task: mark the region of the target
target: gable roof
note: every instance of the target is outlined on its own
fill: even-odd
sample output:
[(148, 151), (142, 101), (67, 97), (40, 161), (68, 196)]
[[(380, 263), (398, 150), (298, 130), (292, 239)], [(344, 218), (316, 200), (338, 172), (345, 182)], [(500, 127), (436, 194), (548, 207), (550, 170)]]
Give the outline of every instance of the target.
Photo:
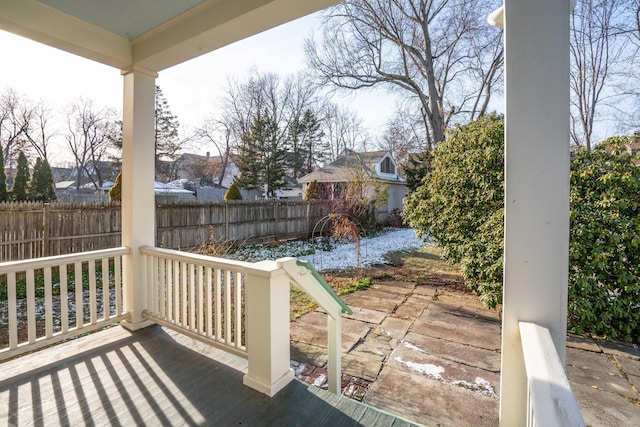
[(357, 152), (350, 150), (346, 150), (333, 162), (317, 170), (298, 179), (299, 183), (307, 183), (316, 180), (319, 182), (348, 182), (353, 180), (356, 172), (354, 170), (361, 168), (365, 170), (368, 175), (384, 181), (405, 182), (405, 180), (396, 174), (394, 178), (387, 176), (377, 174), (375, 165), (381, 162), (387, 156), (391, 158), (391, 154), (387, 151)]

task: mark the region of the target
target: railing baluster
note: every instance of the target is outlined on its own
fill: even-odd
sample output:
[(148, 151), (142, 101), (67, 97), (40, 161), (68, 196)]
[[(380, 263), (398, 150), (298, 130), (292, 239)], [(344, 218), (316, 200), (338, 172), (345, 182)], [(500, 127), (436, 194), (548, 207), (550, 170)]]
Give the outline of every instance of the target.
[(181, 287), (182, 285), (181, 293), (182, 297), (181, 299), (182, 303), (181, 324), (184, 327), (188, 328), (188, 291), (187, 262), (180, 262), (181, 278)]
[(53, 309), (52, 282), (52, 278), (51, 267), (44, 267), (44, 280), (45, 302), (45, 336), (50, 339), (53, 335)]
[(63, 263), (64, 264), (59, 265), (60, 289), (60, 309), (61, 329), (62, 333), (68, 332), (69, 328), (68, 298), (68, 283), (67, 268), (67, 264)]
[(159, 281), (158, 283), (159, 289), (159, 299), (160, 297), (159, 306), (159, 312), (160, 316), (164, 318), (166, 315), (166, 306), (168, 298), (166, 292), (166, 258), (154, 257), (157, 261)]
[(75, 285), (76, 317), (76, 328), (81, 329), (84, 323), (83, 292), (82, 264), (82, 261), (76, 261), (74, 264), (74, 279)]
[(186, 265), (188, 269), (189, 307), (188, 311), (189, 313), (189, 324), (188, 326), (190, 330), (195, 331), (196, 329), (196, 315), (195, 311), (196, 307), (196, 302), (195, 265), (190, 263)]
[(232, 324), (231, 309), (232, 298), (231, 291), (231, 281), (232, 275), (230, 270), (225, 270), (224, 290), (225, 302), (225, 314), (224, 318), (225, 328), (224, 342), (228, 344), (231, 342), (231, 328)]
[(202, 335), (204, 331), (203, 319), (204, 319), (203, 309), (204, 299), (203, 301), (204, 290), (204, 286), (203, 267), (197, 264), (197, 292), (196, 296), (197, 308), (197, 332)]
[(221, 323), (222, 315), (222, 308), (221, 299), (222, 285), (221, 281), (222, 275), (222, 271), (216, 267), (214, 276), (215, 282), (215, 337), (217, 340), (221, 340), (222, 330), (222, 321)]
[(90, 322), (93, 326), (97, 320), (97, 308), (96, 293), (97, 295), (96, 286), (96, 277), (95, 260), (90, 258), (88, 265), (89, 284), (90, 316)]
[(121, 256), (114, 257), (115, 293), (115, 313), (117, 317), (123, 312), (121, 296), (121, 260), (122, 260)]
[(10, 272), (7, 274), (8, 296), (8, 312), (9, 320), (8, 318), (9, 332), (9, 349), (14, 349), (18, 346), (17, 323), (17, 308), (16, 285), (16, 272)]
[(180, 262), (176, 260), (173, 264), (173, 269), (174, 275), (173, 279), (174, 297), (174, 320), (173, 318), (175, 324), (180, 324), (180, 273), (179, 268)]
[(206, 335), (211, 336), (213, 335), (212, 324), (212, 319), (213, 315), (212, 308), (212, 297), (213, 299), (212, 290), (212, 275), (215, 270), (210, 267), (206, 267), (206, 273), (205, 271), (206, 279)]
[(110, 284), (109, 271), (109, 262), (108, 258), (102, 258), (102, 280), (103, 302), (103, 319), (107, 321), (110, 317), (110, 309), (111, 305), (109, 288)]
[(34, 270), (29, 268), (26, 272), (27, 296), (27, 311), (28, 333), (28, 340), (30, 344), (35, 342), (36, 338), (35, 306), (35, 283)]
[(236, 348), (240, 348), (242, 345), (242, 294), (242, 275), (239, 271), (236, 275), (235, 284), (234, 283), (236, 301), (235, 302), (235, 344)]
[(163, 258), (166, 265), (166, 278), (167, 308), (167, 320), (170, 322), (175, 322), (173, 308), (173, 289), (174, 285), (173, 276), (173, 262), (167, 258)]

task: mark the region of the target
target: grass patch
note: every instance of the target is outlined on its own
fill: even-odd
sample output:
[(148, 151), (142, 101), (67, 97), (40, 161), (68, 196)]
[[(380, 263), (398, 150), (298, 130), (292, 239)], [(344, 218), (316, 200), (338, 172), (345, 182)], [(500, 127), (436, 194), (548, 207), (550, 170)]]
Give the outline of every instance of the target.
[[(352, 293), (361, 290), (366, 289), (371, 286), (372, 279), (367, 277), (356, 280), (348, 277), (342, 277), (331, 275), (324, 275), (325, 279), (333, 289), (339, 296)], [(293, 286), (290, 293), (290, 320), (293, 320), (315, 309), (317, 305), (305, 292)]]
[(450, 264), (444, 261), (441, 257), (441, 249), (432, 244), (429, 244), (422, 248), (409, 251), (395, 251), (385, 254), (385, 257), (392, 268), (384, 269), (383, 274), (387, 275), (389, 279), (417, 282), (422, 281), (431, 276), (436, 275), (446, 278), (456, 279), (460, 279), (462, 275), (462, 269), (460, 264)]

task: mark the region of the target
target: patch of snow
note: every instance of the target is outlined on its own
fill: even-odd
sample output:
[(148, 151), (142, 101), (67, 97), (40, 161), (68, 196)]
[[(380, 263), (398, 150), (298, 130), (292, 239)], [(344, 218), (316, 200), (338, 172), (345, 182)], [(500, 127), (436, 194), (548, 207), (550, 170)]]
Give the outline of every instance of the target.
[(445, 368), (443, 367), (431, 364), (423, 364), (410, 361), (405, 361), (398, 357), (393, 358), (395, 361), (408, 367), (408, 368), (432, 378), (443, 381), (441, 374), (445, 372)]
[(424, 353), (424, 350), (421, 348), (409, 342), (406, 341), (402, 344), (407, 348), (416, 351)]
[(451, 381), (450, 384), (468, 389), (474, 391), (478, 392), (499, 401), (499, 396), (495, 392), (490, 382), (480, 377), (476, 377), (475, 382), (471, 383), (467, 381), (461, 380)]
[(402, 229), (390, 229), (390, 231), (376, 236), (363, 238), (360, 242), (360, 250), (361, 254), (360, 265), (358, 265), (356, 250), (353, 242), (347, 242), (338, 244), (330, 251), (317, 250), (315, 254), (302, 256), (298, 258), (310, 261), (318, 271), (339, 270), (385, 263), (384, 255), (389, 252), (403, 250), (411, 250), (423, 247), (425, 243), (416, 237), (413, 229), (404, 228)]

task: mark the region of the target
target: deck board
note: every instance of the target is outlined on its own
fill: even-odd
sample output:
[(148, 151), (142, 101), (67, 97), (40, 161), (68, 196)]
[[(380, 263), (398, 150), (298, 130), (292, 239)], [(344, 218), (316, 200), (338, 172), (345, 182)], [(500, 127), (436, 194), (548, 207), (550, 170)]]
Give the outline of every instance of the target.
[(141, 425), (164, 425), (327, 426), (404, 426), (410, 423), (349, 399), (337, 396), (297, 381), (292, 382), (272, 399), (242, 385), (242, 377), (246, 369), (246, 360), (212, 348), (158, 326), (154, 326), (134, 333), (115, 327), (52, 347), (0, 364), (0, 425), (32, 425), (37, 426), (66, 425), (107, 425), (118, 426)]

